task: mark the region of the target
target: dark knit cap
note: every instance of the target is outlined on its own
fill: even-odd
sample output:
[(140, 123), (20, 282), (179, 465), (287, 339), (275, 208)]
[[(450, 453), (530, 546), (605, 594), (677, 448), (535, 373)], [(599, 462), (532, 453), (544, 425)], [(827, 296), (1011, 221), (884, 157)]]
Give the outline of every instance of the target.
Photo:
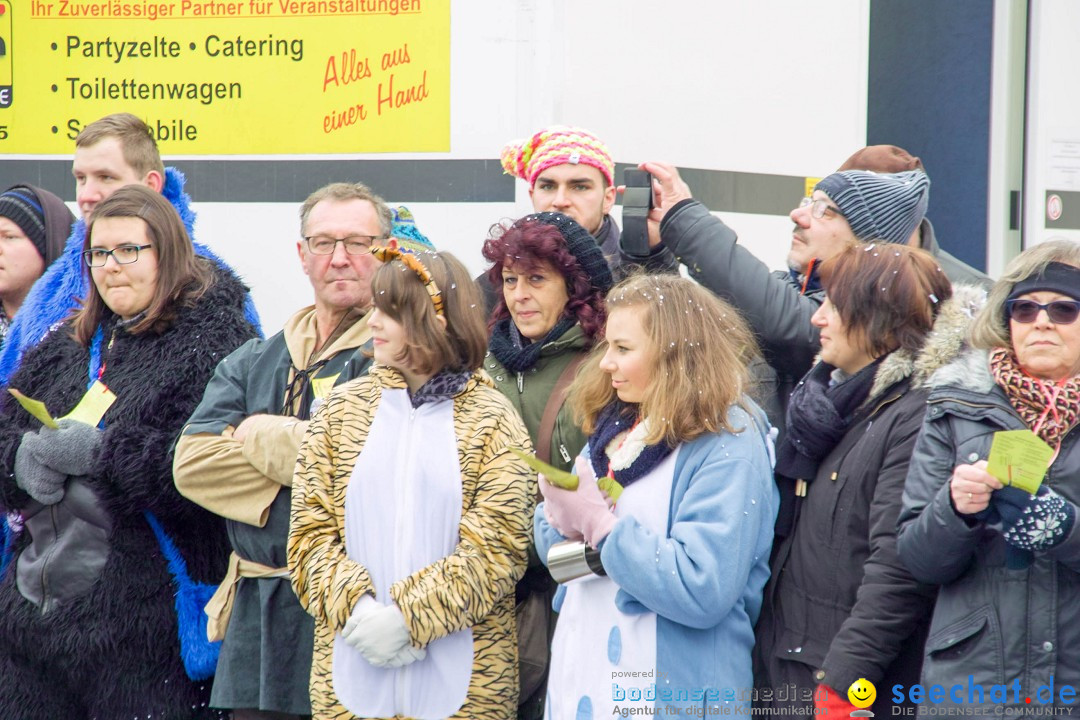
[(925, 170), (919, 157), (913, 156), (904, 149), (894, 145), (872, 145), (858, 150), (843, 163), (837, 170), (839, 172), (847, 170), (863, 170), (881, 173), (894, 173), (913, 170)]
[(602, 251), (595, 238), (579, 224), (567, 215), (556, 212), (542, 212), (528, 215), (518, 220), (515, 224), (532, 221), (555, 227), (564, 238), (571, 253), (577, 260), (590, 279), (592, 285), (604, 294), (613, 284), (613, 278), (610, 269)]
[(879, 240), (905, 244), (924, 218), (928, 204), (930, 181), (925, 172), (909, 171), (892, 174), (885, 174), (856, 170), (833, 173), (819, 182), (815, 189), (824, 192), (838, 207), (859, 240)]
[(10, 188), (0, 195), (0, 217), (6, 217), (17, 225), (33, 244), (47, 266), (59, 256), (70, 233), (75, 218), (60, 198), (47, 190), (27, 185), (17, 185)]
[(45, 237), (44, 212), (35, 193), (24, 187), (14, 187), (0, 195), (0, 217), (5, 217), (15, 223), (33, 244), (44, 261), (45, 255)]

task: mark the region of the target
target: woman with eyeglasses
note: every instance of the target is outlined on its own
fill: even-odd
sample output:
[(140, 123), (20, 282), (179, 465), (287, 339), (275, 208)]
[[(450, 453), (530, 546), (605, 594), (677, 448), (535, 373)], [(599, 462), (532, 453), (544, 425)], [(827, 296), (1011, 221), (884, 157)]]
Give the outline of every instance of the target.
[[(991, 290), (987, 305), (972, 325), (972, 350), (938, 372), (933, 378), (924, 425), (911, 462), (899, 524), (898, 546), (901, 557), (916, 579), (939, 586), (923, 663), (923, 686), (964, 686), (959, 696), (947, 695), (941, 707), (960, 704), (975, 715), (1022, 713), (1037, 699), (1040, 712), (1060, 718), (1070, 710), (1076, 699), (1056, 690), (1080, 685), (1080, 532), (1074, 531), (1080, 492), (1080, 327), (1080, 242), (1054, 239), (1019, 254)], [(1042, 445), (1045, 455), (1021, 451), (992, 474), (987, 463), (1009, 431), (1022, 431), (1025, 446)], [(1023, 471), (1039, 484), (1021, 487), (1008, 481)], [(1008, 692), (992, 693), (990, 687), (1010, 683)]]
[[(170, 541), (193, 582), (215, 583), (224, 575), (229, 548), (223, 521), (180, 496), (172, 477), (172, 446), (220, 360), (256, 333), (244, 316), (245, 288), (233, 274), (197, 256), (177, 212), (161, 194), (138, 184), (120, 189), (96, 207), (87, 224), (83, 256), (91, 283), (79, 310), (26, 355), (10, 386), (44, 405), (57, 427), (47, 427), (6, 392), (0, 400), (0, 503), (7, 512), (15, 541), (4, 550), (10, 566), (0, 582), (0, 717), (32, 720), (147, 717), (218, 718), (208, 707), (211, 669), (195, 672), (179, 641), (180, 633), (198, 633), (199, 628), (178, 618), (177, 590), (182, 580), (166, 560)], [(198, 621), (199, 607), (184, 619)]]

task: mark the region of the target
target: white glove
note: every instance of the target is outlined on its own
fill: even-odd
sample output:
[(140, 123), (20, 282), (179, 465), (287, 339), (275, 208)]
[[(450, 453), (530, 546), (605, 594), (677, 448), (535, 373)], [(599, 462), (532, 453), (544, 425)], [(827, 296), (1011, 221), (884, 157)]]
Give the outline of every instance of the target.
[(359, 600), (350, 615), (341, 634), (348, 644), (355, 647), (356, 641), (350, 638), (354, 637), (357, 624), (364, 619), (380, 607), (380, 605), (371, 594), (365, 593)]
[(422, 660), (426, 657), (426, 649), (415, 649), (411, 644), (406, 644), (398, 654), (387, 663), (387, 667), (395, 668), (405, 666), (417, 661)]
[[(395, 604), (380, 605), (368, 594), (361, 598), (347, 622), (342, 634), (347, 643), (358, 650), (371, 664), (382, 667), (398, 667), (391, 664), (406, 646), (410, 646), (410, 636), (402, 614)], [(413, 661), (402, 658), (401, 666)]]

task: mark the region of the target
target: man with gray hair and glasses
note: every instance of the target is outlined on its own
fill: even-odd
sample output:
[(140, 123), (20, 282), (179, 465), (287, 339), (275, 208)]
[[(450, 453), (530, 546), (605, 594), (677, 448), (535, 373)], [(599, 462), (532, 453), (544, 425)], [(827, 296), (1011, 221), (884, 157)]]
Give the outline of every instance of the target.
[(288, 577), (286, 554), (293, 469), (308, 420), (329, 390), (366, 372), (371, 360), (358, 351), (371, 339), (367, 319), (372, 307), (371, 280), (379, 263), (370, 252), (373, 244), (397, 243), (402, 246), (431, 248), (404, 208), (394, 210), (361, 183), (333, 183), (313, 192), (300, 208), (301, 238), (297, 243), (298, 257), (314, 291), (314, 304), (297, 311), (275, 337), (245, 343), (220, 363), (199, 405), (184, 429), (175, 449), (174, 479), (182, 495), (225, 518), (233, 548), (228, 575), (207, 607), (212, 635), (224, 640), (210, 700), (213, 707), (233, 710), (234, 720), (295, 719), (310, 716), (309, 689), (314, 623), (295, 597)]
[[(817, 277), (816, 267), (854, 242), (870, 240), (905, 244), (920, 225), (928, 207), (930, 180), (924, 172), (913, 171), (885, 174), (856, 170), (840, 171), (822, 179), (789, 215), (794, 224), (788, 259), (789, 272), (774, 272), (739, 242), (736, 233), (697, 201), (673, 165), (651, 162), (640, 165), (654, 176), (655, 209), (650, 212), (650, 246), (655, 255), (659, 247), (687, 266), (692, 277), (740, 310), (757, 335), (773, 377), (761, 378), (760, 397), (774, 427), (783, 428), (788, 399), (797, 382), (809, 371), (820, 348), (819, 330), (811, 322), (811, 317), (825, 299)], [(794, 484), (780, 483), (782, 502), (777, 524), (777, 533), (785, 536), (790, 525)]]

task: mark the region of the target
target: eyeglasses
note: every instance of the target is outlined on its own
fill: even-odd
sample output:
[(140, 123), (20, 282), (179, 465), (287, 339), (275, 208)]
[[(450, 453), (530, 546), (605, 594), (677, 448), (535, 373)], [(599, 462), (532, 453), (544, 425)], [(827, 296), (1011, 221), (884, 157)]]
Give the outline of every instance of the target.
[(1040, 311), (1045, 310), (1051, 322), (1058, 324), (1070, 324), (1076, 321), (1080, 313), (1080, 301), (1070, 300), (1058, 300), (1045, 304), (1041, 304), (1031, 300), (1015, 299), (1006, 301), (1006, 308), (1010, 318), (1020, 323), (1033, 323), (1037, 318)]
[(151, 244), (144, 245), (122, 245), (108, 251), (102, 248), (92, 248), (82, 253), (86, 265), (90, 267), (104, 267), (111, 255), (117, 264), (123, 265), (135, 263), (139, 256), (139, 251), (152, 248)]
[(825, 214), (828, 211), (839, 217), (845, 217), (843, 213), (835, 206), (830, 204), (824, 199), (816, 199), (809, 197), (804, 197), (799, 204), (799, 208), (804, 208), (810, 205), (812, 218), (821, 219)]
[(343, 238), (336, 238), (326, 235), (317, 235), (304, 238), (310, 252), (316, 255), (333, 255), (338, 242), (342, 243), (348, 255), (360, 255), (369, 254), (373, 243), (381, 237), (376, 236), (362, 235), (350, 235)]

